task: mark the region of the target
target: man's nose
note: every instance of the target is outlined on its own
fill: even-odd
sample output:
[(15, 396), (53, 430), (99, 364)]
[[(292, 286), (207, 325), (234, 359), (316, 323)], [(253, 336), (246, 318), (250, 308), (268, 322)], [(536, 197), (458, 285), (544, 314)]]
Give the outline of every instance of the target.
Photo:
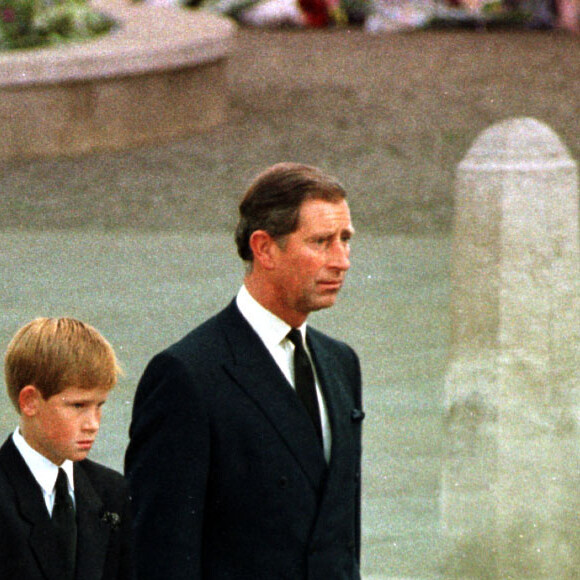
[(331, 266), (340, 270), (347, 271), (350, 267), (350, 248), (348, 244), (342, 241), (336, 242), (338, 243), (333, 244), (331, 262)]

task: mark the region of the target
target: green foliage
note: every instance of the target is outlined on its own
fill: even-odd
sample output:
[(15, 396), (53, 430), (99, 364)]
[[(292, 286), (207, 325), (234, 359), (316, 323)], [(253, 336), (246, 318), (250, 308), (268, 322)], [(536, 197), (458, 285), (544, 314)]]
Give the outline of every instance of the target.
[(109, 17), (91, 9), (87, 0), (0, 0), (0, 50), (29, 48), (47, 46), (73, 41), (89, 39), (109, 31), (114, 25), (114, 21)]

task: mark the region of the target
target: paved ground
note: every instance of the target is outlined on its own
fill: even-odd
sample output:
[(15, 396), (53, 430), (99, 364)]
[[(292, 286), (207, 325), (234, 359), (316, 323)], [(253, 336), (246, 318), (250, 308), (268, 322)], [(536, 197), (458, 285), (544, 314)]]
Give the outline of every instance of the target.
[[(242, 31), (230, 66), (231, 114), (228, 124), (184, 141), (115, 154), (99, 154), (77, 159), (61, 159), (0, 164), (0, 288), (1, 294), (0, 341), (3, 346), (19, 325), (39, 314), (68, 314), (83, 317), (98, 326), (116, 346), (127, 373), (111, 401), (95, 457), (120, 468), (135, 382), (151, 354), (221, 307), (236, 290), (242, 274), (231, 240), (237, 198), (257, 171), (276, 161), (289, 159), (318, 164), (341, 178), (349, 191), (357, 231), (352, 274), (338, 307), (314, 318), (313, 323), (345, 338), (362, 354), (368, 416), (365, 434), (364, 569), (369, 577), (437, 578), (440, 413), (448, 333), (448, 270), (453, 170), (479, 132), (495, 121), (514, 116), (535, 116), (557, 130), (577, 160), (580, 156), (579, 110), (580, 66), (579, 39), (557, 32), (425, 32), (374, 37), (357, 30), (313, 31)], [(14, 416), (4, 397), (0, 406), (0, 429), (3, 436), (12, 428)]]
[(452, 183), (454, 168), (477, 135), (495, 121), (516, 116), (534, 116), (548, 124), (562, 137), (576, 159), (580, 158), (579, 104), (580, 86), (580, 37), (560, 32), (518, 31), (417, 32), (374, 36), (357, 29), (312, 31), (241, 31), (230, 68), (231, 114), (228, 124), (181, 142), (114, 154), (96, 155), (80, 159), (0, 164), (0, 228), (11, 226), (30, 228), (79, 228), (232, 231), (238, 195), (259, 169), (285, 158), (320, 165), (340, 177), (350, 191), (357, 228), (377, 232), (429, 232), (448, 229), (452, 210)]

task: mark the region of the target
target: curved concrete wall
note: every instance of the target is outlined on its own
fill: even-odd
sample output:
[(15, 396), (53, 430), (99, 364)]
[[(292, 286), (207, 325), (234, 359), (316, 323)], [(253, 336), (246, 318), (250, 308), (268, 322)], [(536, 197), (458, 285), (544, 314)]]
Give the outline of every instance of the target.
[(0, 159), (77, 154), (98, 150), (111, 150), (183, 136), (212, 126), (224, 120), (227, 110), (226, 61), (234, 42), (235, 26), (230, 21), (208, 13), (188, 9), (150, 6), (118, 0), (101, 0), (93, 3), (96, 9), (109, 14), (120, 24), (117, 30), (96, 40), (54, 48), (0, 52)]

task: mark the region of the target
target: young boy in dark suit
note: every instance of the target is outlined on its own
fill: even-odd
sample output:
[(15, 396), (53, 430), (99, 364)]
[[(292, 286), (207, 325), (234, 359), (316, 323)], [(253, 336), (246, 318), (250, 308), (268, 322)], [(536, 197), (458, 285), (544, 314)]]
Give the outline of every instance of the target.
[(0, 448), (0, 579), (5, 580), (126, 580), (133, 577), (131, 562), (129, 500), (127, 485), (121, 475), (86, 458), (98, 432), (102, 409), (110, 391), (117, 381), (119, 370), (113, 349), (97, 330), (87, 324), (71, 318), (38, 318), (20, 329), (9, 344), (5, 358), (5, 374), (8, 393), (20, 416), (19, 426)]

